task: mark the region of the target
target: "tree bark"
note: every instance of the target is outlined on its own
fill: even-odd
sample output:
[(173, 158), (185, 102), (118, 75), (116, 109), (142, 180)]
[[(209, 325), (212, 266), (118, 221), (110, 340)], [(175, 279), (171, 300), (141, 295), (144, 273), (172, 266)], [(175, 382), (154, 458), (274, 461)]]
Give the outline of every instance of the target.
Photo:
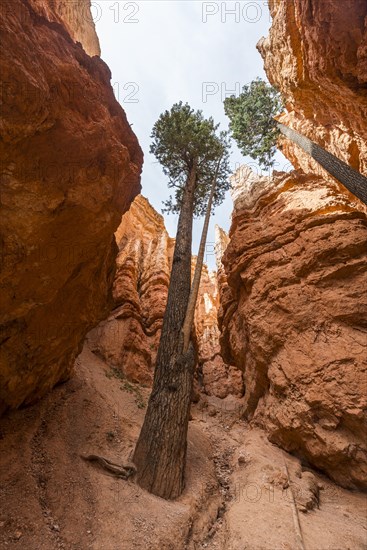
[(193, 349), (191, 345), (186, 353), (182, 353), (183, 340), (181, 332), (186, 313), (191, 284), (191, 261), (192, 229), (194, 206), (194, 197), (196, 181), (196, 163), (194, 163), (185, 188), (179, 219), (169, 287), (167, 305), (164, 317), (160, 342), (157, 357), (152, 391), (140, 435), (136, 445), (133, 460), (137, 468), (137, 481), (140, 486), (152, 493), (166, 499), (176, 498), (182, 493), (184, 486), (184, 475), (186, 460), (187, 436), (195, 361)]
[(283, 135), (290, 139), (299, 146), (315, 160), (330, 174), (346, 187), (350, 192), (367, 205), (367, 178), (333, 155), (306, 137), (292, 129), (280, 123), (276, 124)]
[(207, 206), (200, 244), (190, 295), (187, 307), (186, 315), (182, 330), (183, 334), (183, 351), (186, 352), (189, 347), (192, 328), (194, 320), (195, 310), (201, 277), (206, 243), (208, 230), (212, 208), (212, 204), (215, 192), (218, 174), (222, 158), (220, 157), (213, 180)]

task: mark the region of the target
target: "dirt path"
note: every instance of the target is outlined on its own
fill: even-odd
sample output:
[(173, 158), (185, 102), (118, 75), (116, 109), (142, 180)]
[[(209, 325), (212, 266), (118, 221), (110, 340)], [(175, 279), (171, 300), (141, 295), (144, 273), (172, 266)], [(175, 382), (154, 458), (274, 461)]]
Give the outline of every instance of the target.
[(239, 420), (239, 402), (228, 398), (224, 401), (212, 399), (206, 407), (203, 401), (193, 407), (188, 446), (187, 486), (181, 498), (174, 502), (167, 502), (146, 493), (134, 484), (133, 480), (124, 481), (109, 475), (96, 466), (81, 459), (79, 455), (95, 453), (122, 464), (129, 459), (143, 419), (147, 391), (128, 383), (85, 348), (79, 359), (74, 378), (54, 390), (46, 399), (32, 407), (13, 413), (0, 420), (0, 548), (24, 550), (201, 550), (205, 548), (216, 550), (297, 550), (292, 512), (282, 458), (286, 455), (300, 507), (314, 507), (308, 514), (300, 513), (307, 550), (361, 550), (367, 548), (366, 501), (363, 495), (341, 489), (318, 475), (315, 480), (325, 488), (319, 491), (319, 509), (312, 491), (315, 481), (311, 474), (303, 472), (299, 462), (269, 443), (260, 430), (251, 430)]
[[(345, 490), (337, 486), (327, 478), (312, 470), (295, 458), (269, 443), (264, 432), (256, 428), (251, 429), (238, 419), (240, 407), (235, 401), (211, 399), (208, 409), (212, 415), (214, 405), (217, 411), (216, 415), (198, 419), (204, 433), (211, 439), (214, 460), (223, 498), (222, 510), (210, 533), (196, 548), (200, 550), (206, 548), (214, 550), (302, 550), (292, 508), (294, 495), (305, 550), (365, 550), (367, 546), (367, 504), (366, 495)], [(290, 485), (285, 466), (285, 460), (289, 471)]]

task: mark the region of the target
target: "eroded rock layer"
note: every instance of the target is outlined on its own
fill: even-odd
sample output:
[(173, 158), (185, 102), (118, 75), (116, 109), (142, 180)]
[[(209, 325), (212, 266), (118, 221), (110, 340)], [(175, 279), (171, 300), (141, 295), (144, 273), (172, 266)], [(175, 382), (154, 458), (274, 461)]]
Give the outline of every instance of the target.
[(15, 0), (4, 4), (0, 12), (2, 52), (0, 64), (2, 78), (1, 165), (1, 294), (0, 411), (34, 401), (60, 381), (68, 377), (85, 334), (109, 313), (110, 305), (108, 298), (114, 275), (116, 248), (113, 234), (135, 195), (139, 192), (142, 152), (110, 85), (110, 70), (98, 57), (91, 58), (86, 52), (99, 53), (98, 41), (92, 24), (84, 24), (88, 1), (75, 2), (36, 0)]
[(123, 216), (122, 221), (116, 233), (116, 239), (119, 249), (116, 274), (113, 287), (114, 307), (109, 317), (90, 333), (88, 337), (94, 352), (100, 353), (108, 363), (120, 369), (130, 380), (150, 385), (152, 379), (155, 359), (158, 347), (162, 324), (167, 298), (170, 268), (173, 254), (174, 240), (170, 238), (165, 228), (163, 219), (143, 196), (139, 195), (133, 203), (129, 211)]
[(367, 396), (367, 302), (366, 287), (367, 223), (366, 210), (357, 199), (351, 201), (349, 194), (343, 193), (337, 184), (314, 175), (306, 175), (300, 172), (275, 173), (272, 179), (257, 177), (245, 166), (234, 178), (234, 211), (229, 244), (222, 260), (225, 268), (227, 289), (222, 293), (221, 320), (223, 359), (243, 370), (245, 383), (245, 415), (265, 428), (271, 441), (303, 457), (310, 463), (326, 472), (342, 486), (367, 488), (367, 453), (365, 437)]
[[(305, 135), (362, 173), (367, 175), (367, 4), (365, 0), (347, 0), (343, 1), (325, 0), (318, 2), (311, 0), (270, 0), (269, 4), (273, 22), (269, 36), (259, 42), (258, 47), (264, 59), (266, 72), (269, 79), (283, 95), (288, 112), (280, 117), (280, 121)], [(290, 160), (294, 167), (329, 177), (311, 158), (289, 140), (282, 139), (283, 152)]]

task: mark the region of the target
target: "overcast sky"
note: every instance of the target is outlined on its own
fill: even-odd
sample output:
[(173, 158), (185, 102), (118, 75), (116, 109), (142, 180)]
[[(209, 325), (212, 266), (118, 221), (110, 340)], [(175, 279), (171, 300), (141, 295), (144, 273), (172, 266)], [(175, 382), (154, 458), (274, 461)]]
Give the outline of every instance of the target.
[[(203, 2), (199, 0), (146, 0), (134, 2), (102, 0), (92, 1), (92, 11), (101, 45), (103, 59), (110, 67), (116, 96), (124, 108), (143, 149), (145, 158), (142, 180), (142, 192), (156, 209), (161, 213), (162, 201), (170, 195), (167, 181), (154, 157), (149, 154), (150, 136), (153, 125), (161, 113), (178, 101), (188, 102), (194, 109), (202, 109), (205, 116), (213, 116), (223, 129), (227, 128), (228, 122), (223, 110), (223, 100), (227, 95), (238, 94), (242, 86), (257, 77), (266, 78), (261, 57), (256, 48), (256, 44), (261, 37), (267, 35), (271, 22), (267, 4), (265, 0), (234, 2)], [(224, 203), (216, 209), (209, 230), (206, 260), (210, 267), (214, 267), (213, 244), (215, 222), (228, 231), (230, 224), (232, 204), (229, 194)], [(245, 162), (254, 162), (242, 156), (233, 143), (231, 162), (233, 170)], [(199, 218), (194, 227), (193, 254), (197, 250), (203, 220)], [(166, 226), (171, 236), (175, 236), (177, 216), (165, 215)], [(290, 169), (286, 160), (279, 152), (277, 169)]]

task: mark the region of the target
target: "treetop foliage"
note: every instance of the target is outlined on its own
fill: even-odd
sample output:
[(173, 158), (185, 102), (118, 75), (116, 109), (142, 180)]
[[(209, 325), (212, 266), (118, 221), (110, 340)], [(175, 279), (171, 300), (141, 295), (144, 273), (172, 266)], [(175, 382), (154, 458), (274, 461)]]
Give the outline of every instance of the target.
[(236, 141), (243, 155), (248, 155), (259, 162), (260, 166), (265, 169), (273, 166), (277, 139), (279, 132), (276, 121), (273, 118), (283, 110), (282, 98), (276, 89), (258, 77), (248, 85), (243, 86), (242, 92), (238, 97), (232, 96), (227, 98), (224, 102), (225, 113), (230, 118), (230, 131), (232, 136)]
[(197, 174), (195, 194), (195, 204), (194, 215), (199, 216), (204, 215), (213, 178), (220, 158), (222, 158), (217, 180), (216, 192), (213, 203), (213, 207), (219, 204), (224, 200), (225, 193), (229, 188), (229, 151), (230, 147), (227, 132), (218, 132), (219, 124), (215, 124), (212, 117), (205, 119), (201, 111), (195, 111), (186, 103), (180, 102), (173, 105), (171, 109), (162, 113), (153, 128), (151, 136), (153, 140), (150, 149), (162, 166), (164, 174), (169, 177), (169, 187), (176, 189), (174, 195), (164, 202), (164, 212), (176, 213), (180, 211), (184, 187), (195, 162), (197, 166)]

